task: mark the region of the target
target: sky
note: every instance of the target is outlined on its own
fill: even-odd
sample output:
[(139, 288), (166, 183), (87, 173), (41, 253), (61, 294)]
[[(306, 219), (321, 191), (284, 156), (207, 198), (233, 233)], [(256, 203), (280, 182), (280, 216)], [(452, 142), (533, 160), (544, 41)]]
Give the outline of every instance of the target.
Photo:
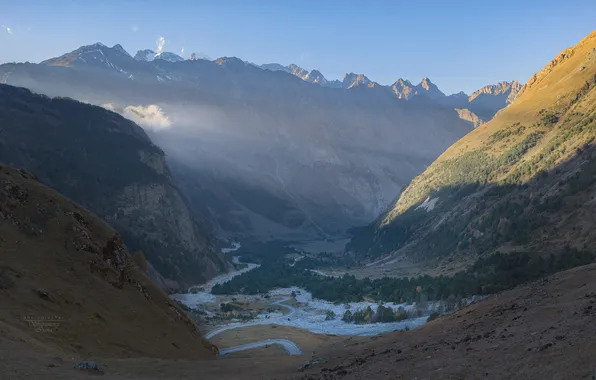
[(318, 69), (329, 79), (341, 79), (346, 72), (362, 73), (380, 84), (391, 84), (400, 77), (416, 83), (427, 76), (447, 94), (464, 91), (468, 94), (485, 85), (504, 80), (517, 80), (524, 82), (565, 48), (573, 45), (596, 28), (596, 0), (473, 0), (355, 1), (318, 0), (213, 0), (144, 0), (0, 0), (0, 63), (29, 61), (37, 62), (69, 52), (83, 45), (101, 42), (109, 46), (119, 43), (133, 56), (140, 49), (156, 49), (156, 43), (161, 36), (166, 41), (162, 49), (186, 56), (195, 51), (213, 59), (223, 56), (233, 56), (258, 64), (274, 62), (284, 64), (294, 63), (308, 69)]

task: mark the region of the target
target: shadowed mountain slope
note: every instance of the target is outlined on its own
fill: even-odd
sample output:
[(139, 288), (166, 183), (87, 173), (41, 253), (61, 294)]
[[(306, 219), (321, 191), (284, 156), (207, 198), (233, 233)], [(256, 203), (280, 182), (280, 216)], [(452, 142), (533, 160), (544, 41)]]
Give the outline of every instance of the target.
[(185, 283), (198, 283), (228, 268), (221, 254), (215, 252), (215, 241), (207, 223), (199, 224), (182, 196), (173, 184), (162, 150), (152, 143), (140, 127), (119, 115), (99, 107), (64, 98), (50, 98), (32, 93), (28, 90), (0, 84), (0, 162), (32, 172), (42, 181), (99, 215), (122, 234), (128, 246), (133, 250), (143, 250), (156, 269), (166, 277)]

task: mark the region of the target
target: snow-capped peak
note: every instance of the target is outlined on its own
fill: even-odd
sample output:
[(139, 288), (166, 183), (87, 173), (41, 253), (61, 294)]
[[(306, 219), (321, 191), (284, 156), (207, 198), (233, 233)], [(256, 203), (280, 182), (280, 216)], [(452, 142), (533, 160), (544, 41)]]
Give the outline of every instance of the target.
[(130, 57), (130, 55), (120, 44), (116, 44), (111, 48)]
[(135, 60), (143, 61), (147, 61), (147, 62), (151, 61), (155, 58), (156, 54), (153, 50), (149, 49), (144, 49), (146, 50), (139, 50), (134, 57)]
[(144, 50), (139, 50), (134, 57), (136, 60), (149, 62), (158, 59), (164, 60), (170, 62), (178, 62), (183, 61), (185, 59), (174, 53), (168, 52), (163, 52), (157, 53), (149, 48)]
[(159, 59), (164, 60), (170, 62), (177, 62), (184, 61), (184, 58), (174, 53), (168, 52), (161, 52), (157, 54), (156, 54), (154, 58), (155, 59)]

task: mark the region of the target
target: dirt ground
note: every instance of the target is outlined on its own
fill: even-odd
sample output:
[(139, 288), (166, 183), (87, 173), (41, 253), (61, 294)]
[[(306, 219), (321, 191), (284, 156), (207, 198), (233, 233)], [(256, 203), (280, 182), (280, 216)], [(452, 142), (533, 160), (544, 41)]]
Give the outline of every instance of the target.
[(366, 343), (358, 343), (341, 351), (325, 351), (320, 354), (327, 358), (327, 362), (293, 378), (310, 379), (517, 379), (596, 379), (596, 263), (554, 275), (546, 279), (516, 288), (467, 307), (451, 315), (444, 316), (413, 331), (390, 333)]
[[(287, 339), (293, 342), (308, 356), (324, 347), (327, 349), (330, 347), (343, 348), (347, 337), (340, 337), (335, 335), (323, 334), (315, 334), (307, 330), (297, 328), (289, 326), (265, 325), (245, 327), (226, 331), (212, 338), (210, 341), (220, 348), (225, 348), (268, 339)], [(354, 337), (355, 340), (364, 341), (368, 340), (369, 338)]]
[[(112, 379), (332, 379), (522, 379), (589, 379), (596, 376), (596, 263), (554, 275), (546, 279), (525, 285), (469, 306), (451, 315), (444, 316), (413, 331), (392, 333), (373, 338), (339, 338), (339, 343), (333, 339), (317, 348), (317, 355), (322, 361), (302, 373), (297, 370), (310, 356), (273, 355), (275, 348), (268, 348), (272, 354), (260, 352), (233, 355), (215, 360), (175, 360), (144, 358), (117, 359), (109, 358), (84, 358), (96, 361), (106, 369), (103, 378)], [(90, 374), (73, 368), (74, 364), (82, 358), (63, 353), (50, 345), (41, 343), (17, 329), (0, 324), (0, 372), (2, 379), (88, 379)], [(260, 335), (257, 329), (251, 334)], [(295, 335), (294, 339), (305, 339)]]

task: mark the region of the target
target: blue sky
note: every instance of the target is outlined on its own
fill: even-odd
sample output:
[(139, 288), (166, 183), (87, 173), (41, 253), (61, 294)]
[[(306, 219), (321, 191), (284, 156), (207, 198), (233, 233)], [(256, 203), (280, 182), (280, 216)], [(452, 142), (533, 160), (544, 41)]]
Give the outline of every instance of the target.
[(493, 1), (485, 0), (351, 1), (322, 0), (318, 1), (256, 0), (137, 1), (129, 0), (58, 0), (18, 1), (0, 0), (0, 62), (25, 61), (37, 62), (98, 41), (110, 46), (119, 43), (133, 55), (138, 49), (155, 48), (155, 40), (162, 35), (166, 41), (164, 50), (180, 54), (183, 47), (185, 57), (192, 52), (203, 53), (210, 57), (233, 56), (256, 63), (278, 62), (284, 64), (295, 63), (309, 69), (317, 68), (329, 79), (341, 78), (345, 72), (363, 73), (380, 84), (389, 84), (402, 77), (417, 83), (424, 77), (428, 77), (447, 93), (462, 91), (469, 93), (484, 85), (502, 80), (517, 79), (524, 82), (563, 49), (576, 43), (596, 28), (596, 1), (592, 0), (509, 0)]

